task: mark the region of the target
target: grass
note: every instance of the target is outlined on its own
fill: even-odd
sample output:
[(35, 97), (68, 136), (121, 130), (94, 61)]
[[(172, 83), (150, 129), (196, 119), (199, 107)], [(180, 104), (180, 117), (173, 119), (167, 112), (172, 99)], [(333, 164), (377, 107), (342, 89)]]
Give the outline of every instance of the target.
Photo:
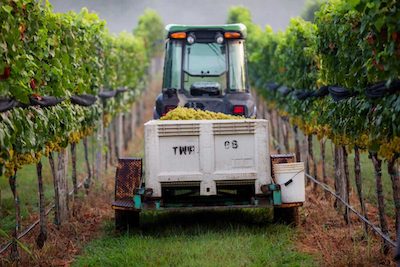
[[(22, 221), (27, 218), (32, 214), (38, 214), (39, 210), (38, 203), (38, 185), (36, 171), (36, 165), (28, 165), (17, 171), (17, 190), (19, 195)], [(14, 201), (11, 189), (9, 188), (8, 178), (0, 175), (0, 229), (9, 232), (13, 229), (15, 224)], [(53, 181), (47, 157), (42, 159), (43, 167), (44, 192), (46, 204), (50, 204), (54, 198), (54, 192)], [(86, 175), (86, 164), (84, 160), (84, 151), (82, 142), (77, 144), (77, 165), (78, 181), (83, 180)], [(71, 160), (69, 157), (68, 176), (68, 187), (70, 191), (73, 188), (71, 176), (72, 171)], [(92, 146), (90, 137), (88, 140), (89, 152), (89, 159), (92, 163)], [(70, 148), (68, 147), (70, 158)], [(55, 160), (58, 158), (54, 155)]]
[(119, 236), (114, 233), (112, 223), (107, 224), (104, 236), (88, 244), (82, 255), (77, 258), (73, 266), (268, 266), (316, 266), (311, 256), (297, 252), (293, 242), (296, 236), (296, 230), (288, 226), (269, 224), (270, 212), (261, 209), (259, 210), (242, 210), (206, 211), (171, 213), (166, 212), (158, 213), (147, 212), (141, 215), (141, 226), (138, 230)]

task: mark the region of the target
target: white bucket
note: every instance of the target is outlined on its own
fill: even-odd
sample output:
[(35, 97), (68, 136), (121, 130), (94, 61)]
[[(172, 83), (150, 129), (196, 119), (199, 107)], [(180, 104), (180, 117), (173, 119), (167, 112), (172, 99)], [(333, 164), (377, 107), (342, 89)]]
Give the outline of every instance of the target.
[(305, 185), (304, 166), (304, 162), (299, 162), (295, 163), (273, 164), (275, 180), (276, 183), (280, 185), (282, 198), (282, 203), (286, 203), (305, 202)]

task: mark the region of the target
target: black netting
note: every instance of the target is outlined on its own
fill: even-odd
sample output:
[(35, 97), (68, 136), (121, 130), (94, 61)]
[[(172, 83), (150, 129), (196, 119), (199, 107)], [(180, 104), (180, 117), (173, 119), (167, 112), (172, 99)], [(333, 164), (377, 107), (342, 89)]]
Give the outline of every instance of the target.
[(18, 102), (16, 100), (12, 99), (4, 98), (0, 98), (0, 112), (4, 112), (9, 110), (17, 106), (18, 106)]
[(30, 104), (33, 105), (43, 107), (47, 107), (54, 106), (60, 103), (65, 100), (63, 98), (59, 98), (51, 96), (47, 96), (35, 97), (31, 96), (30, 99)]
[(277, 91), (284, 96), (286, 96), (293, 90), (285, 86), (281, 86)]
[(334, 100), (335, 101), (340, 101), (351, 97), (356, 95), (355, 93), (348, 90), (348, 89), (337, 86), (329, 86), (329, 88), (328, 89), (330, 94)]
[(270, 82), (266, 84), (266, 90), (276, 91), (280, 86), (278, 83), (272, 82)]
[(115, 96), (117, 93), (117, 91), (115, 90), (112, 90), (108, 91), (103, 91), (98, 94), (98, 96), (102, 99), (106, 99), (110, 98), (115, 97)]
[(83, 94), (81, 95), (74, 95), (70, 97), (71, 103), (82, 106), (89, 106), (93, 105), (97, 101), (97, 97), (93, 95)]
[(120, 88), (116, 90), (118, 95), (119, 94), (129, 91), (127, 90), (129, 89), (124, 88)]
[(384, 97), (385, 95), (394, 93), (398, 91), (400, 91), (400, 80), (395, 80), (391, 82), (389, 86), (387, 86), (387, 82), (380, 82), (374, 85), (367, 88), (366, 89), (365, 93), (368, 98), (375, 99)]
[(312, 93), (312, 96), (315, 97), (320, 98), (325, 96), (329, 94), (329, 87), (327, 86), (323, 86), (321, 87), (317, 90)]
[(304, 100), (312, 96), (313, 92), (312, 91), (304, 90), (295, 90), (294, 95), (298, 100)]

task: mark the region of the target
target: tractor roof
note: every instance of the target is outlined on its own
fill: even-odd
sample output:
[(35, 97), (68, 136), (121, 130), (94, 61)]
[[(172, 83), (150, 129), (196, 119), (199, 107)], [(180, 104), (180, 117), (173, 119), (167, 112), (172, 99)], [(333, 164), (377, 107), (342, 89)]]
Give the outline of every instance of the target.
[(240, 23), (235, 24), (215, 25), (189, 25), (173, 24), (169, 24), (166, 26), (167, 36), (168, 37), (170, 33), (178, 32), (202, 31), (211, 31), (232, 32), (238, 32), (241, 34), (242, 38), (246, 38), (247, 33), (247, 29), (245, 25), (241, 23)]

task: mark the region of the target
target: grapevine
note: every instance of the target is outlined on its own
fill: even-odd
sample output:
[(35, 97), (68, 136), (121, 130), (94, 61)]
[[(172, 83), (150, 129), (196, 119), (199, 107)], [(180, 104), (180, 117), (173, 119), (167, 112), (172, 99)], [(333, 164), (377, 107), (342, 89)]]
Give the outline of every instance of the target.
[[(316, 14), (315, 23), (306, 22), (300, 18), (292, 19), (284, 32), (275, 33), (268, 27), (261, 34), (256, 34), (257, 38), (249, 38), (249, 59), (254, 66), (250, 72), (251, 81), (258, 91), (267, 101), (270, 109), (277, 109), (279, 113), (289, 117), (292, 124), (297, 126), (307, 135), (316, 134), (319, 139), (326, 138), (330, 139), (336, 144), (351, 147), (355, 146), (377, 153), (388, 161), (400, 155), (398, 141), (400, 134), (400, 119), (397, 115), (400, 111), (400, 99), (398, 93), (386, 94), (379, 98), (371, 98), (367, 96), (367, 88), (380, 83), (382, 88), (387, 88), (400, 79), (400, 71), (399, 60), (393, 60), (400, 57), (400, 28), (398, 23), (400, 11), (396, 6), (396, 1), (387, 0), (383, 1), (367, 0), (352, 1), (330, 0)], [(243, 22), (252, 29), (256, 28), (250, 17), (239, 14), (248, 14), (247, 9), (239, 7), (231, 10), (228, 22)], [(317, 96), (323, 86), (327, 88), (333, 86), (344, 88), (349, 96), (345, 99), (338, 101), (329, 96)]]
[[(42, 156), (47, 156), (54, 151), (60, 151), (71, 143), (77, 143), (83, 138), (90, 135), (96, 130), (101, 119), (107, 126), (115, 115), (126, 110), (130, 107), (142, 90), (151, 53), (146, 52), (146, 21), (154, 21), (159, 29), (162, 21), (152, 12), (144, 15), (135, 34), (123, 33), (116, 35), (110, 34), (105, 26), (105, 22), (85, 8), (80, 12), (54, 13), (49, 3), (35, 0), (0, 0), (0, 19), (2, 23), (0, 30), (0, 97), (18, 103), (16, 107), (0, 113), (0, 174), (5, 172), (6, 177), (12, 175), (24, 165), (38, 162)], [(91, 106), (82, 106), (72, 103), (69, 98), (75, 95), (98, 95), (103, 91), (118, 90), (116, 97), (108, 99), (99, 99)], [(39, 106), (32, 103), (32, 99), (40, 101), (47, 97), (57, 97), (59, 105)]]

